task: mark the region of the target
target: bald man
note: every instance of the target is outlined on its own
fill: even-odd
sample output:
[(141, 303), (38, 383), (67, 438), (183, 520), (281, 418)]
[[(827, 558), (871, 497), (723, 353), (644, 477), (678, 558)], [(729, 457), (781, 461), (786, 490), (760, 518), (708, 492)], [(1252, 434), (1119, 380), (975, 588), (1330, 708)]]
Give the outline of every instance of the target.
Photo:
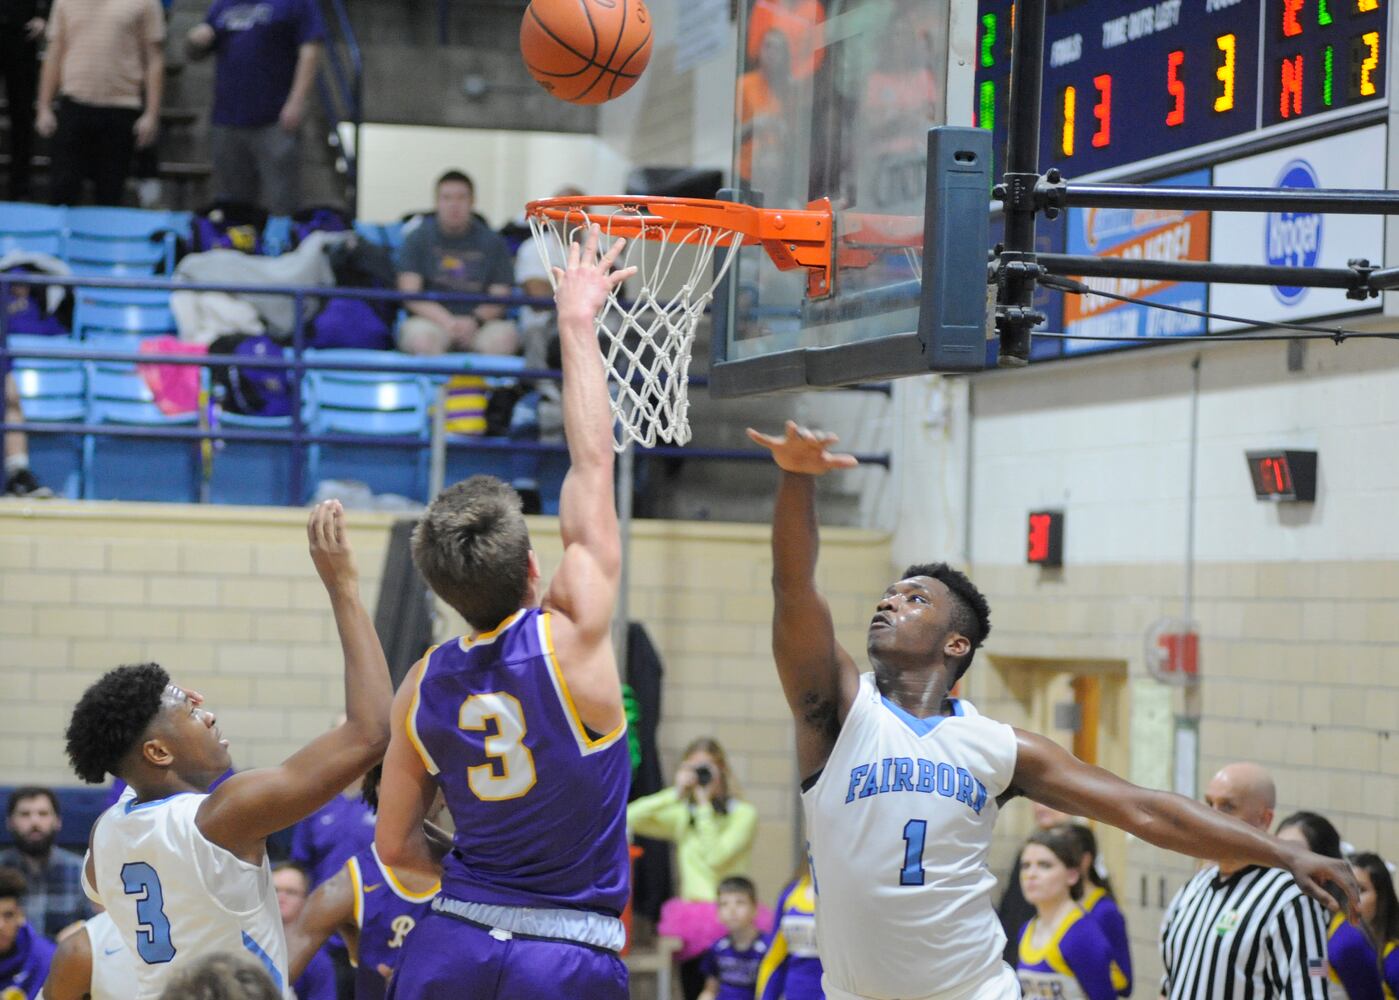
[[(1220, 864), (1204, 868), (1173, 898), (1163, 921), (1161, 944), (1164, 972), (1161, 993), (1163, 1000), (1228, 1000), (1285, 997), (1295, 1000), (1324, 1000), (1327, 996), (1325, 910), (1298, 887), (1288, 871), (1248, 865)], [(1204, 799), (1209, 807), (1263, 831), (1270, 830), (1276, 805), (1276, 788), (1270, 773), (1256, 763), (1240, 762), (1224, 766), (1208, 783)]]

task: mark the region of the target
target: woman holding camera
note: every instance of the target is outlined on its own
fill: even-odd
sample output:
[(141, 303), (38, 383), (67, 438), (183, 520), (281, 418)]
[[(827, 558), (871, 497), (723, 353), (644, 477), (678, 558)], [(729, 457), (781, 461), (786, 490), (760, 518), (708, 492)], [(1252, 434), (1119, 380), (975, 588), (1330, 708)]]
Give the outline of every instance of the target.
[[(735, 796), (733, 779), (722, 747), (713, 739), (701, 737), (687, 746), (673, 786), (630, 803), (626, 813), (631, 833), (675, 843), (679, 880), (679, 896), (663, 904), (657, 932), (681, 938), (682, 946), (677, 953), (685, 997), (692, 1000), (703, 990), (704, 978), (698, 967), (699, 956), (725, 933), (716, 913), (717, 886), (726, 876), (747, 874), (752, 844), (757, 830), (757, 809)], [(757, 923), (764, 932), (771, 930), (772, 910), (762, 906)]]

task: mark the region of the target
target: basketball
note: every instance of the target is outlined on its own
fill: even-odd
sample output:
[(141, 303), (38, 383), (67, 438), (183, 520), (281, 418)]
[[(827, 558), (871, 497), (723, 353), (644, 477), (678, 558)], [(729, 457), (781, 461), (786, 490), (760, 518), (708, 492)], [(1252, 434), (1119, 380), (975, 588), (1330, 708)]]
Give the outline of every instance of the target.
[(643, 0), (533, 0), (525, 11), (520, 34), (521, 53), (526, 67), (537, 82), (553, 96), (572, 103), (589, 105), (602, 103), (622, 95), (634, 85), (648, 64), (652, 46), (652, 21)]

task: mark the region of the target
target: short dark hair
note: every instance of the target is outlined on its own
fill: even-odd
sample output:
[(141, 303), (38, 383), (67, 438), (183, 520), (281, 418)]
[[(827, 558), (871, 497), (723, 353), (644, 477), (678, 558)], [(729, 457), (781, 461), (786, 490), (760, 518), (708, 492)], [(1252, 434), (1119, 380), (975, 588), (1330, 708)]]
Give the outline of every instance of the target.
[(458, 169), (449, 169), (442, 174), (437, 180), (434, 186), (434, 190), (436, 190), (446, 183), (452, 182), (463, 183), (466, 185), (473, 196), (475, 192), (474, 183), (469, 175)]
[(1092, 884), (1105, 890), (1110, 897), (1114, 895), (1110, 879), (1099, 873), (1097, 865), (1098, 847), (1096, 837), (1091, 828), (1081, 823), (1066, 823), (1058, 825), (1078, 840), (1081, 854), (1091, 857), (1094, 861), (1089, 867), (1086, 877)]
[(22, 905), (28, 890), (28, 883), (22, 872), (17, 868), (6, 866), (0, 866), (0, 900), (9, 899), (14, 899)]
[(945, 585), (953, 597), (950, 626), (970, 641), (971, 649), (965, 656), (957, 659), (953, 664), (957, 671), (953, 681), (960, 679), (971, 665), (976, 651), (983, 645), (991, 630), (989, 602), (970, 579), (963, 573), (943, 562), (911, 565), (906, 568), (901, 579), (923, 576), (937, 580)]
[(52, 789), (40, 786), (22, 786), (14, 789), (9, 795), (7, 811), (7, 817), (12, 817), (21, 802), (33, 798), (44, 797), (48, 799), (55, 814), (61, 818), (61, 809), (59, 801)]
[(361, 798), (371, 812), (377, 814), (379, 803), (379, 788), (381, 783), (383, 770), (383, 762), (381, 761), (370, 768), (363, 777), (361, 785)]
[(168, 673), (156, 663), (119, 666), (104, 675), (86, 690), (74, 709), (66, 732), (67, 754), (75, 772), (85, 783), (96, 784), (104, 782), (108, 774), (116, 774), (122, 760), (142, 736), (160, 711), (162, 698), (170, 680)]
[(1376, 893), (1376, 909), (1373, 929), (1383, 942), (1399, 941), (1399, 899), (1396, 894), (1393, 878), (1384, 859), (1372, 852), (1359, 852), (1350, 859), (1353, 866), (1366, 872)]
[[(1077, 872), (1083, 855), (1079, 839), (1066, 824), (1034, 832), (1026, 841), (1026, 846), (1037, 845), (1046, 848), (1066, 867)], [(1077, 900), (1084, 895), (1084, 880), (1081, 878), (1069, 887), (1070, 898)]]
[(230, 952), (216, 952), (194, 960), (190, 964), (173, 975), (161, 996), (161, 1000), (281, 1000), (282, 995), (264, 967), (249, 956)]
[(1314, 853), (1331, 858), (1339, 859), (1343, 857), (1340, 834), (1333, 824), (1323, 816), (1317, 813), (1308, 811), (1298, 811), (1286, 817), (1278, 824), (1276, 833), (1280, 834), (1286, 829), (1293, 827), (1299, 828), (1310, 850)]
[(752, 880), (744, 876), (729, 876), (720, 881), (717, 888), (716, 895), (727, 893), (741, 893), (747, 895), (756, 905), (757, 899), (756, 887)]
[(491, 630), (519, 609), (527, 591), (530, 542), (519, 494), (503, 481), (489, 475), (477, 475), (446, 488), (434, 499), (412, 533), (412, 555), (416, 567), (433, 590), (464, 617), (474, 630)]

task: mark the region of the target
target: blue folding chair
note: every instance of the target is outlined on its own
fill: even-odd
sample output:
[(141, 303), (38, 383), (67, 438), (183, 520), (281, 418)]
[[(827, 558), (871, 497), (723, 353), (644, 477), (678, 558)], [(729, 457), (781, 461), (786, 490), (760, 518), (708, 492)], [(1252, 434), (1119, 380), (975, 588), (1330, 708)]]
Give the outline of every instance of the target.
[[(12, 371), (24, 420), (32, 422), (83, 423), (87, 414), (87, 365), (76, 355), (83, 347), (68, 337), (13, 334), (6, 339), (10, 352), (21, 352), (26, 348), (73, 351), (73, 359), (57, 359), (16, 357), (12, 359)], [(60, 496), (76, 499), (81, 496), (83, 464), (83, 436), (79, 434), (33, 433), (28, 435), (28, 451), (31, 467), (38, 479)]]
[(307, 484), (310, 492), (324, 479), (359, 480), (376, 493), (393, 493), (420, 500), (425, 497), (427, 481), (428, 416), (431, 393), (424, 379), (407, 374), (325, 371), (307, 373), (303, 384), (307, 427), (314, 434), (378, 435), (412, 437), (419, 443), (416, 448), (383, 444), (313, 444), (307, 448)]
[[(84, 498), (144, 501), (198, 502), (201, 471), (200, 448), (198, 440), (106, 435), (93, 435), (86, 441)], [(132, 361), (93, 361), (89, 368), (89, 418), (92, 423), (157, 428), (197, 426), (197, 413), (167, 415), (162, 412), (136, 366), (141, 336), (132, 334), (105, 334), (86, 337), (88, 348), (99, 351), (130, 353)]]
[[(215, 442), (210, 481), (209, 498), (212, 503), (263, 506), (300, 505), (302, 498), (291, 494), (293, 452), (290, 443), (224, 439)], [(237, 431), (264, 430), (282, 432), (291, 431), (292, 419), (286, 416), (261, 416), (223, 412), (217, 418), (219, 427)], [(283, 350), (283, 357), (290, 356), (290, 350)]]
[(63, 255), (66, 212), (66, 208), (23, 203), (0, 202), (0, 256), (18, 250), (49, 254), (59, 258)]
[(81, 207), (68, 210), (68, 235), (64, 253), (75, 273), (93, 275), (169, 273), (173, 271), (177, 238), (182, 233), (188, 236), (189, 220), (181, 213), (122, 208)]
[(74, 334), (82, 338), (110, 334), (177, 335), (177, 327), (170, 309), (170, 292), (162, 290), (85, 288), (78, 290), (73, 322)]

